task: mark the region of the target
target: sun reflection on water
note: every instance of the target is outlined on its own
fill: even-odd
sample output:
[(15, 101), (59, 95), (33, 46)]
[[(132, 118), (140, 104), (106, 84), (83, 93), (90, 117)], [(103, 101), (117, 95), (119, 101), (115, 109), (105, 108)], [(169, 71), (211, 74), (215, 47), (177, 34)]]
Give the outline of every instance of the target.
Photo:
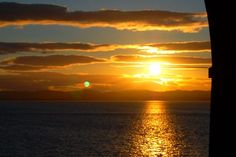
[(141, 117), (141, 120), (136, 129), (139, 129), (140, 134), (136, 134), (134, 138), (133, 139), (133, 144), (135, 145), (136, 151), (137, 152), (133, 154), (136, 154), (144, 156), (167, 157), (172, 156), (179, 156), (178, 154), (179, 150), (178, 149), (175, 145), (176, 145), (175, 132), (173, 127), (172, 127), (170, 119), (166, 110), (164, 102), (146, 102), (145, 106), (144, 111)]

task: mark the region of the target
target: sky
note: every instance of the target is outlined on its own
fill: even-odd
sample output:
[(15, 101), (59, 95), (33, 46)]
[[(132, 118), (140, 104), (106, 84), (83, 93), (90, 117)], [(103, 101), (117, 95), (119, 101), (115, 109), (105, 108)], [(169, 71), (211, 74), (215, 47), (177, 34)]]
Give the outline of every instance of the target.
[(23, 90), (34, 91), (46, 90), (61, 91), (73, 91), (82, 90), (87, 88), (102, 91), (140, 90), (161, 91), (184, 90), (202, 90), (206, 91), (210, 90), (210, 81), (208, 78), (208, 69), (211, 65), (211, 51), (208, 25), (205, 7), (203, 0), (120, 0), (100, 0), (99, 2), (94, 0), (40, 0), (17, 0), (13, 1), (9, 0), (7, 2), (0, 0), (0, 91), (19, 91)]

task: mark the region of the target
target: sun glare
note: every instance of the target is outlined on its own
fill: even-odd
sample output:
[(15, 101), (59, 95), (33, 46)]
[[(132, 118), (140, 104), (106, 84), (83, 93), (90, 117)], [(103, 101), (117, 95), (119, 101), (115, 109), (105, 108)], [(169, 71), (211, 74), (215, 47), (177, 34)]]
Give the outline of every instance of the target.
[(84, 83), (84, 87), (87, 88), (91, 87), (90, 86), (90, 82), (89, 81), (85, 81)]
[(161, 67), (159, 63), (150, 63), (149, 68), (149, 73), (152, 75), (160, 75), (161, 73)]

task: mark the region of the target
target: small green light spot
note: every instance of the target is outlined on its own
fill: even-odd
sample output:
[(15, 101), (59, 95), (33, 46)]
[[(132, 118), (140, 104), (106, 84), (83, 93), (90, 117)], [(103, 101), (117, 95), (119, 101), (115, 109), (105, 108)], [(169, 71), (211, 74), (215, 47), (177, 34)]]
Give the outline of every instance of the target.
[(89, 81), (85, 81), (84, 84), (84, 85), (87, 89), (90, 85), (90, 82)]

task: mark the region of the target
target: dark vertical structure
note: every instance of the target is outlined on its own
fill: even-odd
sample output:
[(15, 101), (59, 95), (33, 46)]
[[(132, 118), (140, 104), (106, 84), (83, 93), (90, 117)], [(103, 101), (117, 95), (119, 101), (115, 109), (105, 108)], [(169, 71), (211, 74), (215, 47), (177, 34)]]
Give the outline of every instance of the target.
[(212, 67), (209, 71), (209, 75), (212, 79), (211, 109), (210, 132), (210, 138), (209, 157), (215, 157), (219, 156), (226, 157), (236, 156), (236, 149), (234, 145), (235, 141), (234, 140), (236, 132), (232, 131), (235, 126), (236, 122), (234, 122), (234, 117), (236, 117), (236, 112), (234, 109), (236, 106), (236, 56), (235, 48), (236, 50), (236, 44), (234, 38), (236, 38), (235, 33), (235, 17), (234, 17), (236, 9), (229, 9), (234, 6), (233, 1), (213, 0), (205, 0), (206, 7), (208, 15), (208, 19), (210, 28), (210, 33), (212, 49)]

